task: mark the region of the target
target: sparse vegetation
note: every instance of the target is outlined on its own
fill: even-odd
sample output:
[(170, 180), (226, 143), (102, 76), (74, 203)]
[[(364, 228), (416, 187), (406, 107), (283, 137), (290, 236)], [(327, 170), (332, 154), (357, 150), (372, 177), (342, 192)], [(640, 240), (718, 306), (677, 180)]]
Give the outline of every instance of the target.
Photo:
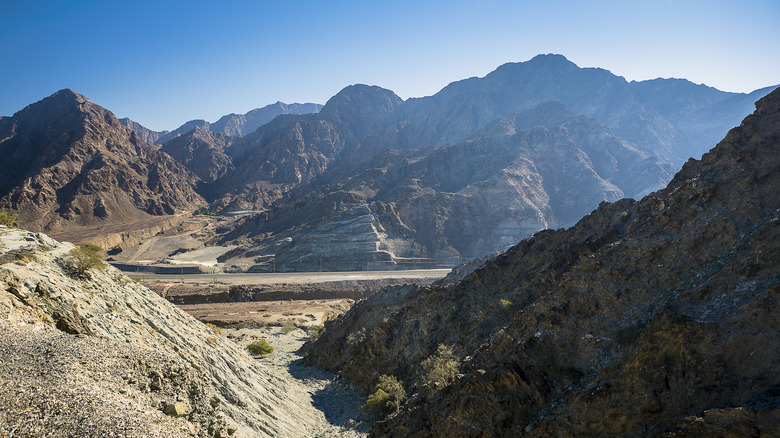
[(366, 412), (386, 414), (394, 410), (398, 412), (400, 406), (407, 397), (405, 389), (395, 376), (389, 375), (381, 375), (373, 393), (370, 394), (366, 403), (360, 408)]
[(364, 326), (358, 330), (349, 334), (347, 338), (347, 345), (350, 347), (355, 347), (360, 344), (364, 342), (366, 338), (366, 332)]
[(254, 356), (261, 356), (269, 354), (274, 351), (273, 347), (268, 344), (266, 340), (261, 339), (251, 343), (246, 347), (250, 354)]
[(193, 212), (193, 216), (198, 217), (214, 217), (218, 216), (218, 214), (209, 210), (210, 209), (207, 206), (201, 207)]
[(365, 404), (361, 408), (363, 411), (377, 414), (383, 413), (385, 414), (392, 410), (392, 407), (388, 408), (388, 405), (392, 403), (392, 397), (380, 388), (377, 388), (374, 392), (370, 394)]
[(501, 306), (505, 309), (508, 309), (513, 305), (512, 301), (504, 299), (501, 299), (500, 302)]
[(68, 274), (75, 278), (83, 279), (89, 277), (90, 270), (101, 270), (105, 268), (105, 263), (100, 256), (98, 251), (102, 251), (102, 248), (90, 244), (87, 244), (77, 247), (72, 250), (63, 258), (64, 266)]
[(219, 335), (222, 335), (222, 331), (221, 328), (212, 323), (206, 323), (205, 325), (209, 328), (215, 333)]
[(11, 215), (7, 213), (4, 212), (0, 212), (0, 225), (8, 226), (9, 227), (13, 227), (16, 222), (17, 215)]
[(429, 357), (422, 362), (424, 383), (432, 386), (437, 389), (447, 386), (454, 378), (458, 371), (458, 362), (450, 347), (440, 344), (435, 354)]
[(296, 327), (292, 322), (286, 321), (284, 322), (283, 322), (281, 326), (284, 333), (289, 333), (294, 330), (296, 329)]

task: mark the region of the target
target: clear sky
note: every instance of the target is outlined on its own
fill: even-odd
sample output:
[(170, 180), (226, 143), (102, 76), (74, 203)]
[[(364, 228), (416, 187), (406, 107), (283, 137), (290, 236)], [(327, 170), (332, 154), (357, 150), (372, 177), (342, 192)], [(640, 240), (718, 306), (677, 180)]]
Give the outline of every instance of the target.
[(83, 1), (0, 0), (0, 115), (9, 115), (63, 88), (71, 88), (122, 117), (129, 117), (154, 130), (173, 129), (190, 119), (202, 118), (212, 122), (228, 112), (240, 113), (278, 101), (324, 103), (345, 86), (356, 83), (379, 85), (405, 98), (432, 95), (448, 83), (473, 76), (483, 76), (505, 62), (525, 61), (540, 53), (560, 53), (581, 67), (602, 67), (629, 80), (680, 77), (728, 91), (747, 92), (780, 82), (780, 0), (607, 0), (343, 1), (336, 0), (294, 1), (105, 0)]

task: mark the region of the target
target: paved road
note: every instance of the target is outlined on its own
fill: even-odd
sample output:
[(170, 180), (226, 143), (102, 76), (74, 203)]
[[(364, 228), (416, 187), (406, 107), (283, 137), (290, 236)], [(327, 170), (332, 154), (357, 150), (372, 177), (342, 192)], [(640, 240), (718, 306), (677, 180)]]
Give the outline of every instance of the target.
[(425, 269), (423, 270), (372, 271), (326, 272), (274, 273), (244, 273), (228, 274), (224, 273), (208, 274), (191, 274), (179, 275), (175, 274), (125, 273), (134, 277), (140, 277), (143, 281), (199, 283), (210, 283), (266, 285), (283, 283), (294, 284), (314, 283), (353, 280), (402, 279), (429, 279), (433, 280), (445, 277), (451, 269)]

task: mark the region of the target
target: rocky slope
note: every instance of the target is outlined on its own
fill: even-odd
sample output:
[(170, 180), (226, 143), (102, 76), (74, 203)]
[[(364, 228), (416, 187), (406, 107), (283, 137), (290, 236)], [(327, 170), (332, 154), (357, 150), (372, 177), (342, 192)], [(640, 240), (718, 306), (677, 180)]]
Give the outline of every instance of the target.
[(384, 127), (386, 117), (403, 101), (391, 91), (374, 86), (357, 85), (348, 87), (329, 100), (318, 114), (280, 116), (251, 134), (234, 143), (228, 151), (236, 166), (236, 170), (213, 183), (214, 193), (221, 194), (214, 203), (216, 209), (264, 209), (290, 189), (325, 172), (338, 157), (348, 153), (367, 135)]
[(165, 152), (182, 164), (205, 182), (210, 183), (234, 169), (232, 159), (225, 153), (234, 140), (221, 134), (196, 128), (167, 142), (161, 147), (161, 151)]
[[(427, 288), (397, 288), (378, 293), (354, 306), (344, 317), (328, 325), (324, 334), (307, 348), (307, 361), (335, 371), (369, 389), (383, 373), (397, 376), (412, 395), (400, 413), (373, 427), (372, 436), (768, 436), (780, 428), (780, 346), (777, 329), (780, 278), (778, 236), (780, 218), (780, 90), (758, 101), (756, 111), (699, 161), (690, 160), (666, 187), (637, 202), (629, 199), (603, 204), (570, 229), (538, 232), (453, 285)], [(452, 347), (461, 370), (450, 385), (438, 390), (427, 384), (420, 362), (434, 353), (440, 343)]]
[(108, 111), (71, 90), (62, 90), (49, 97), (27, 107), (10, 118), (0, 120), (0, 153), (5, 158), (0, 176), (0, 208), (19, 214), (19, 222), (32, 229), (53, 231), (72, 225), (87, 225), (116, 223), (150, 215), (168, 215), (196, 208), (206, 201), (195, 191), (197, 178), (169, 156), (160, 152), (126, 128)]
[(88, 436), (130, 435), (135, 436), (250, 436), (285, 437), (308, 436), (326, 422), (321, 413), (311, 406), (311, 396), (306, 390), (279, 376), (246, 355), (244, 350), (113, 268), (91, 269), (82, 277), (73, 277), (68, 254), (75, 246), (54, 241), (44, 235), (2, 227), (0, 231), (0, 358), (0, 396), (3, 408), (0, 412), (0, 433), (25, 435)]
[[(671, 177), (671, 165), (638, 150), (592, 120), (568, 111), (561, 103), (546, 103), (523, 113), (504, 117), (489, 124), (467, 141), (429, 150), (384, 154), (366, 161), (354, 171), (345, 171), (335, 177), (327, 173), (291, 191), (273, 205), (274, 215), (261, 215), (238, 226), (228, 238), (273, 233), (273, 242), (289, 236), (295, 242), (266, 252), (284, 260), (303, 251), (300, 243), (315, 239), (321, 248), (310, 253), (311, 259), (332, 258), (327, 252), (339, 253), (346, 234), (359, 237), (345, 221), (341, 229), (335, 224), (342, 223), (338, 216), (365, 205), (373, 215), (374, 227), (385, 233), (381, 249), (388, 251), (388, 261), (404, 258), (431, 258), (443, 263), (458, 263), (462, 260), (505, 249), (536, 230), (573, 223), (604, 200), (614, 201), (625, 196), (640, 196), (663, 186)], [(376, 254), (354, 248), (349, 251), (351, 260), (375, 260)], [(373, 228), (361, 236), (379, 241)], [(322, 235), (323, 220), (333, 231)]]

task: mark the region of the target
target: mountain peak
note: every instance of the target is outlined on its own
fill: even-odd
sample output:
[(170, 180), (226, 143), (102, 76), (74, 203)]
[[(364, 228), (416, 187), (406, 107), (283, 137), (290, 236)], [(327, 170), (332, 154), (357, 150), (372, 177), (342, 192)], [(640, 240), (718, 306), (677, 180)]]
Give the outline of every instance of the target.
[(361, 119), (365, 119), (368, 113), (372, 112), (379, 115), (385, 114), (391, 112), (404, 101), (392, 91), (376, 86), (372, 86), (361, 84), (354, 84), (346, 87), (328, 101), (322, 109), (320, 113), (325, 118), (336, 116)]

